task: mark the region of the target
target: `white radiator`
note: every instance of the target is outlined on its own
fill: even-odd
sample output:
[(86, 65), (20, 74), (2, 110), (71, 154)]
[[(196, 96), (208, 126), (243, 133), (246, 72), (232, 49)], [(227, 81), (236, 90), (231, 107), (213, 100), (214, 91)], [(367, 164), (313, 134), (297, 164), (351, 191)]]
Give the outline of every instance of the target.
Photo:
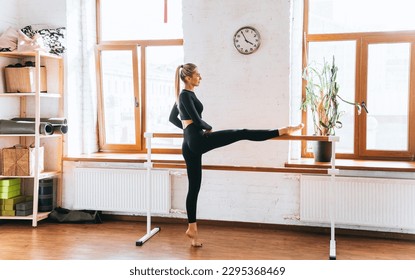
[[(336, 176), (335, 182), (335, 220), (336, 224), (342, 224), (375, 227), (384, 227), (398, 229), (415, 229), (415, 180), (384, 179), (340, 177)], [(301, 176), (300, 189), (300, 217), (301, 221), (309, 222), (328, 223), (330, 220), (329, 212), (332, 201), (330, 201), (330, 188), (334, 186), (330, 183), (330, 177), (324, 176)]]
[[(132, 212), (140, 213), (147, 211), (147, 189), (146, 182), (147, 170), (104, 168), (77, 168), (74, 170), (75, 178), (75, 197), (74, 208), (79, 209), (109, 211)], [(170, 178), (168, 171), (162, 170), (151, 170), (151, 195), (152, 199), (151, 210), (152, 213), (169, 213), (171, 205)]]

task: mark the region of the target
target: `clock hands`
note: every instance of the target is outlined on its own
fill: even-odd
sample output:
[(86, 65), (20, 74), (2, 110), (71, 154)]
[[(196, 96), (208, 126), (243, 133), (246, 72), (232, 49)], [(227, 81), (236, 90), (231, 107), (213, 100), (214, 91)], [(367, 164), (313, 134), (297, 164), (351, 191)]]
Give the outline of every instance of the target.
[(234, 34), (233, 40), (234, 46), (241, 54), (245, 54), (246, 55), (254, 53), (258, 48), (260, 44), (260, 35), (256, 29), (252, 27), (248, 26), (244, 26), (237, 30)]
[(254, 45), (252, 42), (248, 41), (243, 32), (243, 30), (241, 30), (241, 33), (245, 40), (245, 42), (250, 43), (248, 44)]

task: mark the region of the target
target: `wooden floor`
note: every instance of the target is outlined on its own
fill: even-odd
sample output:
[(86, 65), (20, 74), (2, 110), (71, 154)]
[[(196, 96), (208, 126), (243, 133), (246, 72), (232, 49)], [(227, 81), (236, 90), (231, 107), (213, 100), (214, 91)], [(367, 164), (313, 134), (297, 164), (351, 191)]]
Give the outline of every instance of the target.
[[(327, 260), (329, 256), (329, 233), (318, 233), (265, 228), (253, 226), (249, 227), (216, 225), (199, 223), (199, 227), (203, 248), (192, 248), (184, 234), (186, 227), (184, 223), (168, 223), (154, 224), (161, 227), (161, 231), (141, 247), (134, 243), (146, 233), (146, 226), (145, 222), (104, 220), (103, 224), (63, 224), (40, 221), (37, 228), (33, 228), (29, 221), (0, 221), (0, 260), (7, 260), (158, 260)], [(337, 260), (415, 260), (415, 241), (344, 235), (337, 235)]]

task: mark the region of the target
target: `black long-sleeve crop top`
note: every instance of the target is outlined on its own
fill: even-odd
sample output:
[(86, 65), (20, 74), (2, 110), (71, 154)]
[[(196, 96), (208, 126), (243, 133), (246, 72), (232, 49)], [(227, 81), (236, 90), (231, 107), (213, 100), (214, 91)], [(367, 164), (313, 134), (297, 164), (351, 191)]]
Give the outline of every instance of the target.
[[(183, 129), (181, 120), (192, 120), (195, 125), (200, 128), (211, 131), (212, 127), (204, 121), (202, 119), (203, 104), (197, 98), (194, 92), (187, 90), (183, 89), (179, 97), (178, 107), (176, 103), (174, 104), (170, 114), (169, 121), (179, 128)], [(180, 120), (178, 117), (180, 114)]]

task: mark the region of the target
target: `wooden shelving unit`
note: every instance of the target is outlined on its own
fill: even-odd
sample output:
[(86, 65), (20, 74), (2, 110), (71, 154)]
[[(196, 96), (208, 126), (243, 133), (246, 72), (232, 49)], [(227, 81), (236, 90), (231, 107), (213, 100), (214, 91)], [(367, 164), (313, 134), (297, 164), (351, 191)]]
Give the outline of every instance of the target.
[[(10, 98), (18, 100), (19, 108), (15, 108), (16, 112), (13, 117), (19, 117), (23, 118), (28, 117), (35, 119), (35, 127), (39, 128), (41, 116), (45, 111), (42, 105), (43, 100), (54, 100), (51, 103), (54, 108), (46, 108), (52, 111), (54, 115), (49, 117), (63, 117), (64, 72), (63, 61), (62, 57), (47, 53), (41, 52), (0, 52), (0, 63), (3, 67), (9, 64), (22, 63), (35, 60), (35, 92), (23, 93), (19, 92), (9, 93), (5, 91), (5, 84), (1, 85), (1, 78), (0, 81), (0, 99), (5, 99)], [(26, 216), (0, 216), (0, 220), (31, 220), (33, 228), (37, 226), (38, 221), (42, 220), (48, 217), (49, 212), (38, 212), (39, 186), (39, 180), (51, 178), (57, 179), (56, 190), (56, 205), (61, 205), (61, 198), (63, 142), (64, 138), (62, 134), (58, 134), (46, 135), (40, 134), (40, 129), (36, 129), (34, 134), (0, 134), (0, 139), (6, 138), (6, 144), (1, 144), (0, 148), (10, 147), (9, 143), (21, 144), (25, 146), (33, 145), (35, 153), (34, 172), (33, 176), (4, 176), (0, 171), (0, 178), (23, 178), (25, 194), (27, 195), (26, 188), (29, 189), (33, 188), (31, 195), (33, 195), (33, 214)], [(40, 92), (40, 66), (46, 66), (47, 84), (47, 92)], [(44, 171), (39, 173), (39, 149), (42, 145), (45, 149), (44, 166)], [(3, 105), (5, 102), (0, 101), (0, 111)], [(0, 119), (4, 118), (0, 113)]]

